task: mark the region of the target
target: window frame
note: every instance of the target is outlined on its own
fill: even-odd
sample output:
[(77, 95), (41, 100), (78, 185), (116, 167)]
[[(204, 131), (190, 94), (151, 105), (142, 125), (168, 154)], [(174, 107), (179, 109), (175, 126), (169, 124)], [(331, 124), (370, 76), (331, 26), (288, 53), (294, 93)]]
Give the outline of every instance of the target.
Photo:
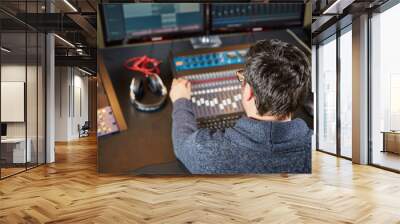
[[(340, 109), (341, 99), (340, 88), (341, 74), (340, 59), (341, 61), (340, 52), (340, 37), (348, 32), (352, 32), (352, 23), (350, 23), (345, 26), (341, 28), (337, 28), (335, 33), (319, 41), (316, 45), (316, 77), (316, 92), (317, 90), (316, 99), (316, 117), (315, 115), (316, 123), (316, 151), (322, 152), (331, 155), (349, 160), (353, 158), (342, 155), (341, 144), (341, 121), (340, 114), (341, 110)], [(319, 54), (319, 48), (321, 44), (328, 41), (336, 41), (336, 62), (335, 60), (336, 66), (336, 152), (334, 153), (325, 150), (320, 148), (319, 137), (320, 130), (319, 129), (319, 112), (320, 108), (319, 101), (319, 96), (318, 92), (320, 87), (319, 60), (320, 55)], [(333, 40), (328, 40), (331, 38)], [(335, 36), (335, 38), (331, 37)]]

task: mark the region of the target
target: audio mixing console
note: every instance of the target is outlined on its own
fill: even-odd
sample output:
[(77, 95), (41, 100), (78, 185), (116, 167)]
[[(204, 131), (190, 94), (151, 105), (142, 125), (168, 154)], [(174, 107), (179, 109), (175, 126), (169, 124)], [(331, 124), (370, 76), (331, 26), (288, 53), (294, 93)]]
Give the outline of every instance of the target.
[(191, 98), (194, 112), (199, 127), (204, 127), (212, 129), (222, 129), (233, 126), (238, 118), (243, 115), (243, 108), (241, 102), (241, 86), (235, 74), (237, 70), (243, 68), (245, 61), (245, 56), (249, 46), (247, 45), (239, 45), (220, 48), (208, 49), (203, 49), (195, 51), (182, 53), (173, 56), (172, 61), (173, 72), (175, 77), (183, 77), (187, 79), (191, 82), (192, 90), (192, 94)]

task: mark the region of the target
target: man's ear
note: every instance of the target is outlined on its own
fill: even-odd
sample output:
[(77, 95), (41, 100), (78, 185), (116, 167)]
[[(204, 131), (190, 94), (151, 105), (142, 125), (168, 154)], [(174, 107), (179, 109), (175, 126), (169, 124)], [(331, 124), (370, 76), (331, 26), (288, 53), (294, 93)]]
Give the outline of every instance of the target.
[(244, 89), (245, 87), (244, 91), (244, 95), (243, 97), (246, 101), (250, 101), (254, 96), (254, 93), (252, 88), (251, 87), (248, 83), (246, 83)]

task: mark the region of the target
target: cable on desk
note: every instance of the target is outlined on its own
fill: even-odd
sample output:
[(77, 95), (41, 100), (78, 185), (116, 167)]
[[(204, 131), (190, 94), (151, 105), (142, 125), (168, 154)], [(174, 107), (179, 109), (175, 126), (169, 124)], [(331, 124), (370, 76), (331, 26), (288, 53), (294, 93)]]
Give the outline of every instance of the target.
[(146, 77), (147, 77), (155, 73), (156, 74), (160, 74), (159, 64), (161, 64), (161, 61), (157, 60), (158, 59), (147, 57), (149, 56), (144, 55), (144, 56), (130, 58), (125, 61), (124, 66), (127, 69), (132, 71), (136, 71), (141, 73)]

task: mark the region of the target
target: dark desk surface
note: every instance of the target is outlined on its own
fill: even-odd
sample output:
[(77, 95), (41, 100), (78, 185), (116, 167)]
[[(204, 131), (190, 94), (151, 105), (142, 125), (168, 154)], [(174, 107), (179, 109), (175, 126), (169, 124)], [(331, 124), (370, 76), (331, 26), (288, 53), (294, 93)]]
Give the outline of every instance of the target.
[[(180, 166), (176, 164), (176, 160), (173, 150), (171, 136), (171, 116), (172, 106), (169, 100), (161, 110), (151, 113), (147, 113), (136, 111), (129, 101), (129, 87), (131, 80), (134, 75), (139, 75), (126, 70), (122, 65), (127, 58), (145, 55), (156, 58), (163, 61), (160, 67), (161, 71), (161, 77), (169, 90), (172, 79), (169, 57), (170, 53), (180, 52), (192, 50), (189, 39), (179, 40), (134, 45), (130, 46), (109, 48), (99, 50), (99, 55), (104, 58), (104, 62), (109, 73), (125, 118), (128, 126), (128, 130), (115, 134), (98, 138), (98, 168), (99, 172), (113, 172), (117, 173), (126, 172), (138, 173), (137, 170), (143, 170), (143, 173), (153, 173), (151, 166), (155, 166), (154, 170), (170, 169), (168, 167), (173, 167), (170, 172), (166, 171), (161, 173), (166, 174), (178, 172)], [(274, 38), (301, 46), (284, 30), (279, 31), (259, 32), (252, 35), (246, 33), (240, 34), (221, 36), (222, 46), (234, 45), (248, 43), (253, 43), (257, 40)], [(294, 30), (302, 39), (302, 29)], [(152, 100), (150, 96), (147, 100)], [(154, 164), (163, 164), (158, 166)], [(173, 164), (169, 166), (168, 163)]]

